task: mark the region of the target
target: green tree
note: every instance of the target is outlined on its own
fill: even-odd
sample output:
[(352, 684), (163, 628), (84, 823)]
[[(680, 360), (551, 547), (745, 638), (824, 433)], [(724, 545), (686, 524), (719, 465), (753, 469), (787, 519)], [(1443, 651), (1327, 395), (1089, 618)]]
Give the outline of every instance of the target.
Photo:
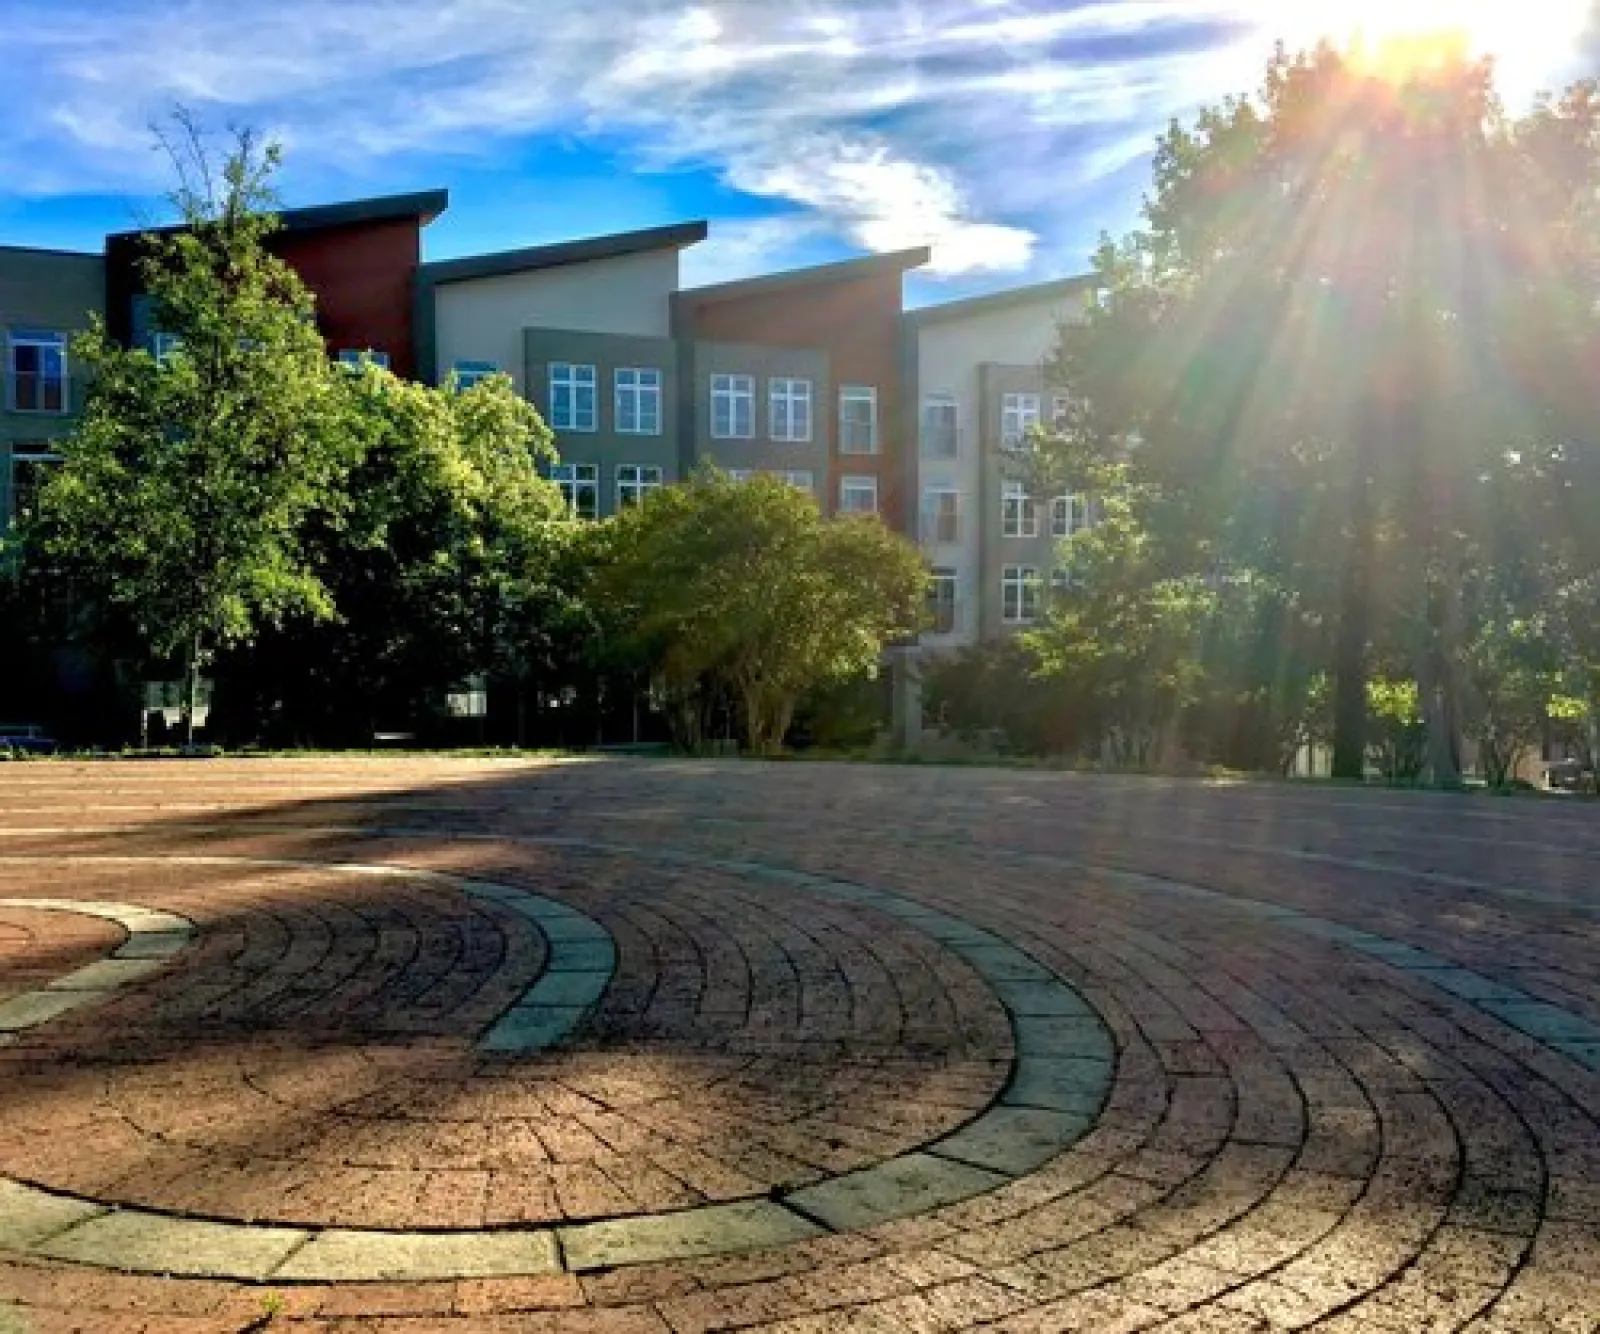
[(1453, 782), (1467, 688), (1459, 667), (1469, 623), (1460, 596), (1465, 573), (1502, 515), (1486, 504), (1481, 479), (1509, 449), (1569, 450), (1595, 436), (1582, 411), (1596, 348), (1595, 267), (1596, 100), (1588, 84), (1516, 121), (1497, 101), (1490, 67), (1442, 45), (1431, 60), (1398, 66), (1331, 49), (1274, 55), (1259, 91), (1203, 112), (1192, 126), (1174, 125), (1160, 143), (1143, 226), (1120, 243), (1105, 242), (1094, 261), (1101, 299), (1063, 333), (1057, 371), (1080, 399), (1066, 433), (1110, 458), (1136, 440), (1129, 466), (1162, 500), (1150, 513), (1164, 547), (1193, 574), (1221, 568), (1265, 578), (1328, 635), (1336, 774), (1359, 778), (1364, 764), (1368, 670), (1396, 615), (1410, 631), (1406, 666), (1417, 682), (1435, 780)]
[(334, 612), (329, 592), (310, 562), (304, 539), (308, 515), (338, 515), (343, 482), (360, 453), (344, 384), (336, 377), (314, 323), (312, 299), (294, 273), (264, 247), (273, 230), (270, 184), (280, 153), (244, 134), (202, 191), (187, 177), (176, 198), (184, 213), (180, 231), (148, 237), (143, 267), (157, 327), (178, 342), (160, 361), (147, 350), (119, 346), (99, 322), (74, 348), (91, 379), (84, 417), (60, 448), (62, 462), (42, 491), (39, 536), (56, 565), (87, 596), (126, 608), (150, 654), (183, 662), (189, 684), (185, 713), (192, 742), (198, 673), (220, 647), (251, 642), (262, 627), (294, 613), (324, 618)]
[(764, 477), (741, 483), (708, 469), (681, 486), (664, 489), (615, 520), (609, 563), (596, 579), (611, 634), (649, 673), (653, 688), (674, 720), (676, 738), (687, 747), (700, 744), (719, 700), (736, 709), (750, 750), (770, 754), (784, 742), (798, 700), (814, 689), (874, 670), (887, 643), (918, 628), (924, 605), (928, 574), (916, 549), (872, 519), (823, 520), (812, 498), (780, 480)]
[(253, 683), (257, 715), (283, 713), (299, 725), (344, 742), (368, 739), (379, 720), (412, 721), (438, 710), (446, 690), (470, 677), (487, 676), (505, 682), (520, 695), (529, 681), (551, 667), (579, 609), (557, 573), (576, 531), (555, 485), (538, 475), (537, 463), (554, 459), (550, 433), (533, 406), (516, 395), (507, 377), (493, 377), (465, 391), (416, 385), (371, 367), (345, 373), (350, 425), (363, 450), (347, 477), (342, 502), (309, 516), (305, 540), (306, 561), (333, 604), (331, 617), (297, 616), (234, 665), (237, 676)]

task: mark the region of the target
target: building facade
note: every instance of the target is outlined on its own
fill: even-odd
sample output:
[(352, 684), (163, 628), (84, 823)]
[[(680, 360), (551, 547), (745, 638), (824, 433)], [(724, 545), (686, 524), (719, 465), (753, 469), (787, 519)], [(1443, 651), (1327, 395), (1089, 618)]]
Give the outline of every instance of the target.
[(417, 287), (419, 363), (427, 380), (465, 384), (502, 372), (536, 406), (554, 434), (560, 461), (551, 471), (574, 515), (600, 519), (683, 476), (685, 403), (681, 400), (682, 350), (672, 333), (671, 300), (679, 288), (680, 251), (706, 237), (707, 224), (697, 222), (423, 265)]
[(694, 454), (732, 469), (775, 472), (812, 487), (825, 513), (875, 513), (899, 531), (911, 531), (904, 482), (913, 437), (907, 427), (903, 326), (903, 275), (928, 261), (931, 252), (919, 248), (689, 290), (674, 299), (674, 329), (685, 345), (694, 347), (685, 397), (707, 397), (706, 410), (697, 412)]
[(55, 460), (55, 442), (71, 430), (83, 405), (84, 379), (73, 361), (72, 339), (89, 327), (91, 315), (103, 309), (105, 290), (105, 263), (100, 255), (0, 246), (0, 424), (0, 530), (28, 508), (41, 471)]
[[(280, 228), (268, 238), (267, 248), (294, 269), (316, 299), (316, 320), (331, 355), (345, 360), (366, 354), (405, 378), (416, 374), (416, 296), (424, 227), (448, 208), (448, 192), (436, 190), (287, 210), (279, 215)], [(107, 239), (104, 290), (101, 296), (111, 334), (127, 345), (153, 348), (159, 331), (144, 284), (143, 267), (148, 231), (115, 234)]]
[(1031, 495), (1025, 477), (1029, 430), (1050, 421), (1064, 396), (1047, 373), (1062, 323), (1079, 317), (1091, 283), (1075, 278), (924, 308), (905, 317), (919, 411), (915, 470), (919, 540), (932, 566), (931, 629), (921, 637), (923, 651), (936, 652), (969, 646), (1022, 628), (1038, 619), (1054, 575), (1058, 544), (1087, 518), (1083, 497)]

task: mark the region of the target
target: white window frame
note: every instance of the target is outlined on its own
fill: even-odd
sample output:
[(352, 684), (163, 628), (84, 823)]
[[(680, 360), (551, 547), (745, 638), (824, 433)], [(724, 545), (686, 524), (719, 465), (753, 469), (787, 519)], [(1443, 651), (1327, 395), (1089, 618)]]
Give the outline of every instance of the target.
[[(948, 636), (956, 633), (959, 627), (960, 611), (960, 577), (957, 568), (945, 566), (931, 568), (928, 601), (930, 609), (934, 614), (933, 623), (927, 632), (931, 635)], [(938, 612), (948, 606), (949, 624), (941, 627)]]
[[(845, 475), (840, 478), (839, 495), (839, 514), (879, 514), (878, 477), (866, 475)], [(859, 503), (862, 497), (866, 498), (867, 504)]]
[(663, 401), (662, 372), (658, 367), (619, 367), (614, 370), (614, 429), (617, 434), (659, 436), (662, 432)]
[[(7, 409), (14, 412), (45, 416), (66, 415), (70, 410), (70, 375), (68, 338), (64, 332), (39, 328), (19, 327), (7, 330), (5, 376)], [(24, 348), (56, 354), (58, 368), (53, 375), (39, 371), (25, 372), (32, 377), (34, 406), (23, 406), (18, 392), (24, 373), (17, 368), (17, 353)], [(57, 398), (57, 406), (37, 406), (47, 398), (46, 388), (54, 384)]]
[(726, 470), (727, 475), (731, 481), (738, 483), (746, 483), (752, 480), (756, 474), (755, 469), (741, 468), (732, 468)]
[(1088, 497), (1080, 492), (1056, 497), (1051, 501), (1051, 533), (1054, 538), (1069, 538), (1089, 526), (1089, 512)]
[[(954, 545), (960, 543), (963, 524), (963, 500), (961, 490), (951, 485), (934, 485), (924, 488), (922, 500), (925, 540), (940, 545)], [(948, 496), (954, 498), (949, 515), (953, 525), (948, 537), (942, 535), (940, 525), (944, 517), (943, 498)]]
[[(594, 520), (599, 518), (599, 503), (600, 485), (598, 464), (563, 463), (551, 465), (550, 476), (560, 489), (570, 515), (581, 520)], [(582, 505), (580, 497), (586, 492), (592, 502), (589, 506)], [(585, 514), (585, 508), (593, 511)]]
[[(921, 451), (924, 458), (950, 460), (959, 458), (961, 453), (960, 410), (959, 400), (955, 394), (946, 392), (931, 392), (923, 396), (920, 424)], [(930, 443), (936, 436), (930, 428), (931, 416), (937, 411), (942, 414), (948, 411), (949, 423), (949, 452), (937, 452), (929, 448)]]
[(1073, 399), (1070, 394), (1063, 392), (1056, 392), (1051, 395), (1051, 411), (1050, 426), (1059, 428), (1070, 411)]
[(789, 484), (815, 497), (815, 475), (813, 470), (805, 469), (781, 470), (775, 474)]
[(595, 364), (551, 362), (548, 366), (550, 417), (549, 425), (555, 430), (573, 433), (591, 434), (598, 430), (598, 373)]
[[(368, 365), (386, 370), (390, 369), (390, 359), (387, 352), (373, 349), (347, 349), (339, 349), (337, 356), (338, 364), (352, 370), (362, 369)], [(165, 360), (158, 344), (156, 355), (158, 361)], [(157, 334), (156, 339), (169, 336)]]
[(458, 390), (465, 391), (501, 372), (498, 365), (491, 361), (457, 360), (452, 367), (452, 373)]
[(1033, 566), (1010, 565), (1002, 567), (1001, 618), (1004, 624), (1013, 625), (1031, 624), (1037, 621), (1039, 610), (1039, 569)]
[(1042, 407), (1040, 393), (1018, 391), (1005, 393), (1002, 398), (1001, 441), (1002, 448), (1010, 450), (1022, 450), (1029, 447), (1028, 434), (1031, 428), (1040, 424)]
[[(754, 375), (714, 372), (711, 376), (710, 433), (712, 439), (753, 439), (755, 434), (754, 420), (756, 387)], [(723, 424), (721, 410), (726, 407), (726, 429), (722, 429)]]
[(1008, 480), (1003, 483), (1001, 503), (1001, 536), (1008, 539), (1033, 539), (1039, 536), (1039, 524), (1038, 505), (1027, 492), (1022, 481)]
[[(875, 455), (879, 453), (878, 391), (875, 386), (852, 384), (840, 386), (839, 399), (839, 424), (838, 453), (842, 455)], [(864, 422), (853, 419), (849, 408), (861, 404), (867, 405), (867, 414)], [(866, 426), (866, 443), (862, 444), (851, 428)]]
[(2, 516), (5, 521), (0, 527), (15, 523), (18, 515), (17, 496), (17, 477), (19, 464), (60, 464), (63, 460), (61, 455), (50, 451), (47, 442), (19, 442), (13, 442), (7, 468), (7, 512)]
[(656, 465), (624, 464), (616, 466), (616, 507), (618, 511), (642, 503), (647, 495), (663, 486), (663, 469)]
[(1062, 567), (1057, 567), (1052, 569), (1050, 576), (1050, 593), (1052, 598), (1059, 598), (1071, 590), (1073, 583), (1072, 573), (1069, 569)]
[(809, 442), (813, 439), (812, 380), (792, 377), (773, 377), (768, 379), (769, 439), (780, 442)]

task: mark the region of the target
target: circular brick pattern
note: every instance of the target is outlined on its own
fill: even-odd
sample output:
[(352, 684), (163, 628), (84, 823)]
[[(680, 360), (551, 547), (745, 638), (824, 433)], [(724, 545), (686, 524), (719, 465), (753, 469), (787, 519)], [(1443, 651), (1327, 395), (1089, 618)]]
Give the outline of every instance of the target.
[[(49, 1096), (56, 1067), (98, 1060), (95, 1042), (69, 1030), (19, 1073), (24, 1113), (0, 1140), (0, 1171), (72, 1193), (84, 1211), (70, 1226), (30, 1242), (46, 1255), (237, 1277), (431, 1275), (545, 1271), (552, 1251), (532, 1236), (512, 1237), (488, 1262), (470, 1229), (559, 1221), (562, 1264), (575, 1271), (729, 1249), (882, 1223), (991, 1190), (1062, 1151), (1088, 1128), (1110, 1074), (1111, 1044), (1101, 1024), (1068, 986), (1002, 939), (893, 895), (763, 867), (666, 856), (696, 866), (693, 906), (707, 896), (706, 871), (768, 880), (815, 896), (808, 913), (763, 911), (797, 931), (806, 955), (774, 933), (800, 995), (764, 991), (745, 936), (745, 983), (717, 987), (705, 961), (718, 928), (706, 914), (684, 935), (697, 948), (697, 970), (659, 969), (660, 933), (645, 936), (657, 973), (637, 979), (645, 958), (617, 957), (610, 934), (577, 911), (510, 886), (466, 882), (474, 907), (534, 921), (547, 948), (543, 972), (464, 1052), (442, 1040), (440, 1005), (406, 1006), (441, 985), (431, 971), (419, 989), (403, 961), (452, 956), (454, 972), (495, 953), (472, 941), (448, 951), (411, 915), (380, 921), (345, 887), (329, 902), (323, 877), (387, 872), (383, 895), (454, 884), (440, 875), (350, 864), (313, 872), (304, 862), (206, 856), (160, 858), (162, 873), (227, 872), (229, 918), (208, 925), (190, 973), (106, 1016), (94, 1031), (137, 1037), (138, 1063), (109, 1060), (101, 1099)], [(133, 1166), (106, 1151), (66, 1164), (69, 1180), (45, 1176), (52, 1127), (116, 1121), (133, 1130)], [(242, 908), (256, 892), (272, 903), (274, 920), (297, 898), (350, 918), (312, 938), (294, 916), (278, 925), (276, 956), (253, 959), (247, 942), (264, 931)], [(596, 1029), (627, 1044), (617, 1053), (552, 1052), (614, 981), (619, 984)], [(373, 1227), (430, 1233), (424, 1253), (395, 1257), (370, 1234)], [(136, 858), (49, 858), (54, 873), (142, 865)], [(13, 1194), (12, 1210), (57, 1221), (59, 1198)], [(289, 1110), (304, 1122), (302, 1134), (274, 1141), (262, 1132)], [(353, 996), (384, 1007), (382, 1015), (344, 1027)], [(674, 903), (655, 877), (648, 911), (671, 923)], [(300, 1031), (310, 1013), (335, 1023), (309, 1048)], [(455, 993), (500, 995), (492, 971)], [(629, 979), (649, 981), (648, 999), (627, 1009)], [(527, 950), (506, 942), (497, 956), (513, 970)], [(854, 1004), (873, 985), (898, 1004)], [(271, 883), (259, 891), (239, 878), (265, 867)], [(230, 1219), (250, 1222), (233, 1244), (221, 1231)], [(774, 1007), (790, 1007), (791, 1026), (774, 1031)], [(902, 922), (922, 947), (895, 944)]]
[[(158, 772), (162, 811), (153, 808), (150, 771), (30, 767), (1, 777), (0, 853), (263, 856), (373, 862), (450, 872), (549, 895), (603, 923), (618, 943), (618, 977), (586, 1023), (548, 1055), (494, 1060), (646, 1060), (672, 1071), (691, 1043), (650, 1026), (691, 1004), (630, 984), (629, 955), (659, 949), (711, 977), (728, 971), (719, 939), (784, 935), (837, 911), (947, 968), (942, 984), (993, 1001), (994, 990), (939, 932), (985, 933), (1071, 985), (1114, 1034), (1117, 1061), (1104, 1104), (1071, 1144), (1042, 1145), (1036, 1165), (947, 1204), (929, 1200), (877, 1223), (789, 1208), (775, 1200), (737, 1200), (576, 1225), (571, 1253), (540, 1242), (563, 1224), (482, 1233), (494, 1246), (465, 1250), (464, 1233), (388, 1236), (324, 1230), (314, 1239), (257, 1229), (256, 1271), (284, 1298), (277, 1325), (326, 1332), (391, 1329), (681, 1331), (764, 1327), (787, 1334), (838, 1330), (1588, 1331), (1600, 1326), (1600, 1077), (1591, 1027), (1600, 1019), (1592, 866), (1600, 855), (1591, 809), (1563, 804), (1083, 779), (1049, 774), (631, 762), (562, 766), (312, 764), (228, 768), (230, 804), (218, 803), (216, 770), (173, 767)], [(203, 1280), (111, 1275), (86, 1251), (119, 1252), (131, 1267), (218, 1273), (230, 1240), (198, 1223), (162, 1238), (129, 1226), (130, 1214), (29, 1207), (37, 1237), (18, 1240), (16, 1200), (0, 1198), (0, 1285), (42, 1329), (116, 1327), (117, 1312), (167, 1331), (239, 1330), (262, 1313), (260, 1288)], [(800, 973), (769, 989), (752, 986), (750, 1005), (783, 995), (759, 1039), (784, 1068), (810, 1041)], [(854, 1037), (829, 1055), (836, 1068), (875, 1062), (901, 1039)], [(811, 1226), (783, 1233), (759, 1205), (775, 1203)], [(101, 1077), (59, 1064), (54, 1076), (82, 1092)], [(0, 1052), (5, 1084), (34, 1036)], [(391, 1272), (406, 1284), (339, 1284), (336, 1278)]]

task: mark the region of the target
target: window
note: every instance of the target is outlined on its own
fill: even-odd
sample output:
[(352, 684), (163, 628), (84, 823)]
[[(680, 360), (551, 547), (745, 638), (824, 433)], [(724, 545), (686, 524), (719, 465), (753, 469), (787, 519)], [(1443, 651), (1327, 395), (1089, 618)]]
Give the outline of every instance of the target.
[(620, 368), (615, 371), (614, 397), (615, 431), (620, 434), (660, 435), (661, 431), (662, 384), (660, 369), (651, 368)]
[(878, 497), (877, 478), (869, 476), (845, 476), (841, 478), (839, 511), (846, 514), (876, 514), (878, 510)]
[(555, 362), (549, 365), (551, 425), (554, 429), (578, 432), (594, 432), (597, 428), (597, 375), (595, 366)]
[(814, 473), (810, 470), (785, 470), (776, 474), (791, 485), (814, 495)]
[(1025, 624), (1037, 620), (1039, 600), (1039, 570), (1034, 566), (1004, 566), (1003, 570), (1002, 587), (1002, 620), (1008, 624)]
[(1026, 494), (1022, 481), (1005, 481), (1002, 497), (1002, 536), (1008, 538), (1033, 538), (1038, 536), (1038, 516), (1036, 503)]
[(924, 492), (923, 505), (923, 533), (925, 540), (937, 543), (952, 544), (960, 542), (960, 495), (958, 491), (948, 488), (929, 488)]
[(619, 465), (617, 469), (617, 506), (619, 510), (638, 504), (643, 501), (646, 495), (662, 486), (663, 478), (662, 470), (660, 466)]
[(60, 456), (49, 452), (45, 442), (28, 443), (18, 442), (13, 445), (10, 463), (10, 521), (16, 524), (32, 516), (36, 511), (38, 493), (47, 469), (60, 463)]
[(1006, 393), (1002, 401), (1002, 447), (1009, 449), (1021, 449), (1027, 447), (1027, 437), (1030, 429), (1040, 423), (1040, 396), (1035, 393)]
[[(389, 370), (390, 360), (388, 353), (380, 350), (366, 349), (341, 349), (338, 353), (338, 361), (340, 365), (353, 369), (361, 369), (367, 366)], [(161, 359), (159, 351), (156, 356)]]
[[(161, 365), (166, 365), (170, 360), (182, 347), (182, 340), (178, 335), (161, 331), (157, 331), (151, 334), (150, 349), (154, 360)], [(341, 361), (345, 354), (341, 353)]]
[(935, 567), (931, 573), (928, 597), (928, 612), (931, 623), (930, 633), (944, 635), (952, 634), (956, 630), (958, 579), (957, 570), (947, 567)]
[(570, 513), (578, 518), (592, 520), (598, 518), (598, 466), (590, 464), (561, 464), (551, 467), (551, 479), (557, 483)]
[(808, 379), (774, 378), (769, 380), (769, 438), (775, 441), (802, 442), (812, 439), (812, 384)]
[(1087, 497), (1082, 495), (1068, 495), (1055, 498), (1051, 504), (1051, 536), (1058, 538), (1068, 538), (1088, 525), (1089, 510)]
[(749, 482), (755, 475), (755, 471), (751, 469), (737, 468), (727, 470), (727, 475), (731, 481), (741, 483)]
[(494, 362), (482, 361), (461, 360), (454, 363), (453, 372), (457, 388), (463, 391), (471, 388), (482, 381), (498, 373), (499, 368)]
[(924, 396), (922, 417), (922, 454), (929, 458), (952, 459), (959, 455), (958, 405), (954, 395), (941, 393)]
[(8, 406), (16, 412), (63, 413), (67, 410), (67, 348), (65, 335), (60, 332), (14, 328), (8, 334)]
[(1070, 395), (1063, 393), (1052, 394), (1051, 405), (1051, 425), (1058, 428), (1065, 424), (1070, 415), (1072, 407), (1072, 400)]
[(750, 439), (754, 437), (754, 416), (755, 386), (754, 377), (747, 375), (715, 374), (711, 377), (712, 387), (712, 403), (711, 436), (718, 439)]
[(1052, 570), (1050, 578), (1050, 589), (1052, 598), (1058, 599), (1065, 596), (1074, 586), (1076, 582), (1072, 572), (1065, 568), (1057, 568)]
[(873, 386), (843, 385), (840, 392), (840, 430), (839, 453), (844, 454), (874, 454), (878, 452), (877, 428), (877, 392)]

